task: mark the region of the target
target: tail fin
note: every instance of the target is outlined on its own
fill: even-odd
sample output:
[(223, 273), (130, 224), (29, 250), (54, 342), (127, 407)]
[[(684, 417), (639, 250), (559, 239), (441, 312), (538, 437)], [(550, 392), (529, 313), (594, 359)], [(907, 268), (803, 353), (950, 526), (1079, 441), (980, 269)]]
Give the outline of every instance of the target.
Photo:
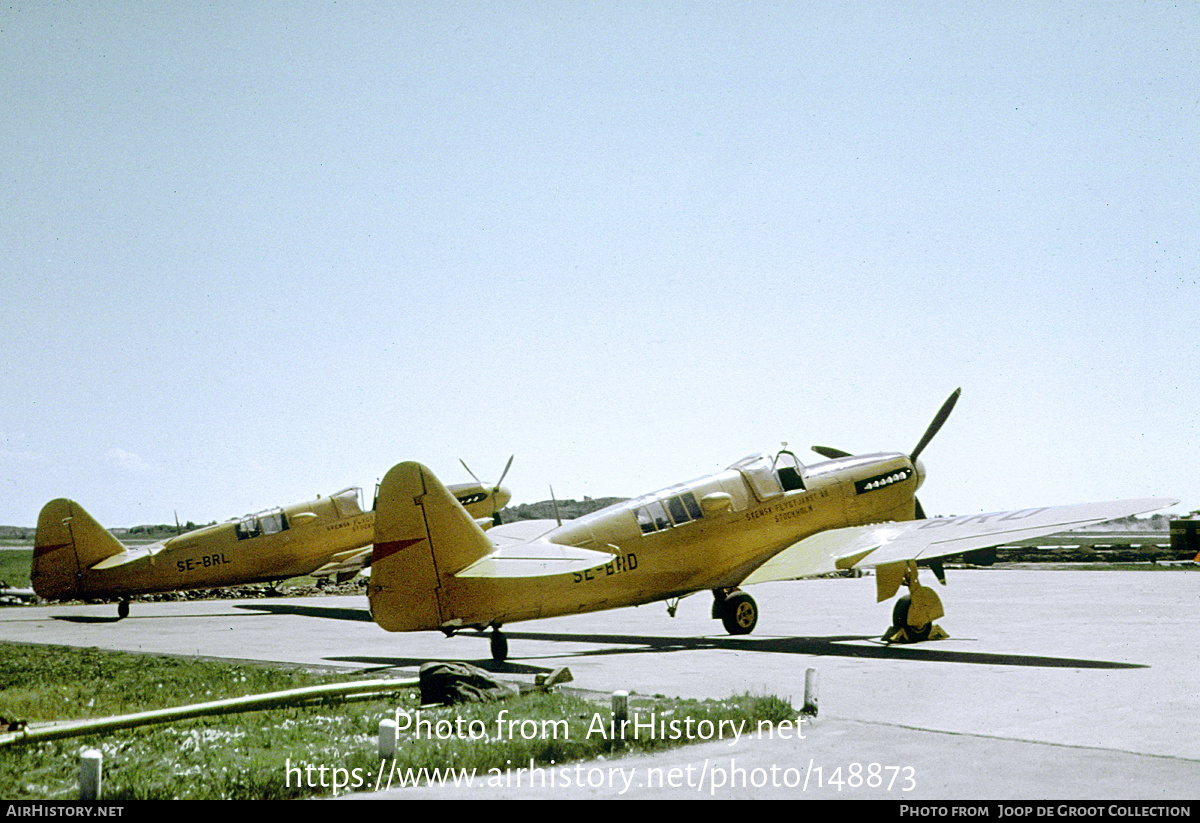
[(80, 582), (84, 572), (97, 562), (122, 552), (126, 548), (73, 500), (57, 499), (45, 504), (39, 515), (31, 571), (31, 581), (36, 594), (47, 599), (59, 599), (81, 594)]
[(490, 541), (471, 516), (429, 469), (415, 462), (404, 462), (393, 467), (380, 484), (376, 506), (374, 543), (369, 592), (372, 616), (379, 625), (388, 631), (407, 631), (438, 628), (451, 617), (442, 600), (442, 582), (492, 550)]

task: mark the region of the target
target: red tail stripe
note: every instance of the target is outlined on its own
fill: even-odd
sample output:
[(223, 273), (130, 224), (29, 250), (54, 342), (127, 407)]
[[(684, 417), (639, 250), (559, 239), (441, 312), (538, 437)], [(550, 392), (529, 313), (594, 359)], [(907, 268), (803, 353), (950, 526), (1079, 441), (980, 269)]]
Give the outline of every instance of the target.
[(427, 539), (428, 538), (422, 537), (421, 538), (407, 539), (374, 544), (372, 555), (372, 563), (378, 562), (382, 559)]

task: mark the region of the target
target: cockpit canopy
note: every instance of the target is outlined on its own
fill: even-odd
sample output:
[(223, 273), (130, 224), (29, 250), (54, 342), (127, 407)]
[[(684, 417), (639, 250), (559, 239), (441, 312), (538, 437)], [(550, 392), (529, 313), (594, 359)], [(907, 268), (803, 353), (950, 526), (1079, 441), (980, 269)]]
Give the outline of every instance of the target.
[(759, 500), (765, 500), (790, 491), (805, 490), (804, 467), (793, 452), (783, 448), (772, 459), (761, 453), (748, 456), (732, 464), (729, 468), (740, 472)]
[(362, 493), (361, 487), (348, 487), (330, 496), (339, 516), (343, 518), (364, 513), (361, 507)]
[(702, 510), (693, 493), (682, 487), (673, 487), (657, 494), (639, 498), (634, 504), (634, 513), (642, 533), (647, 534), (686, 524), (702, 517)]
[(245, 516), (236, 523), (235, 532), (238, 540), (244, 540), (266, 535), (274, 534), (289, 529), (288, 517), (282, 508), (275, 508), (255, 514)]
[[(283, 508), (277, 507), (254, 514), (244, 516), (235, 522), (235, 533), (238, 540), (245, 540), (289, 530), (290, 526), (288, 515)], [(329, 496), (328, 501), (332, 504), (338, 519), (342, 519), (362, 514), (361, 501), (361, 487), (349, 487)], [(299, 516), (305, 513), (296, 511), (296, 507), (292, 507), (293, 514)], [(308, 505), (321, 505), (322, 501), (318, 500), (316, 504)]]

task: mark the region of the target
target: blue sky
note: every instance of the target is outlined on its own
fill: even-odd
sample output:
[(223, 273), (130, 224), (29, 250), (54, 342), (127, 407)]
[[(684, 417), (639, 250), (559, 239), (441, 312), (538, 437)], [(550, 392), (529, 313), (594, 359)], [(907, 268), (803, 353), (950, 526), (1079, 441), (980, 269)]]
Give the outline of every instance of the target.
[(217, 520), (378, 480), (396, 461), (419, 459), (450, 483), (469, 480), (458, 460), (493, 478), (511, 453), (514, 500), (639, 494), (718, 469), (751, 452), (825, 444), (856, 452), (911, 449), (947, 394), (964, 389), (955, 413), (926, 453), (925, 509), (947, 514), (1153, 495), (1180, 497), (1179, 512), (1199, 508), (1200, 168), (1200, 6), (1138, 3), (102, 3), (12, 3), (0, 10), (0, 277), (5, 402), (0, 420), (0, 524), (31, 525), (47, 499), (71, 496), (107, 525)]

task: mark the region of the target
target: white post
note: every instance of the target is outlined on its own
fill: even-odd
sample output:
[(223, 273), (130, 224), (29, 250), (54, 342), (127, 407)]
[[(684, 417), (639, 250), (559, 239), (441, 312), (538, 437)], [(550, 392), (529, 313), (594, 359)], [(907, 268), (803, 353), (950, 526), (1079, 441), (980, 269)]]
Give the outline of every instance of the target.
[(80, 788), (79, 799), (85, 801), (95, 801), (100, 798), (102, 773), (102, 753), (95, 749), (87, 749), (80, 754)]
[(378, 729), (378, 752), (380, 760), (395, 759), (398, 742), (398, 725), (394, 719), (385, 719), (380, 721)]
[(817, 671), (814, 667), (806, 669), (804, 704), (801, 713), (815, 716), (818, 712), (818, 680)]
[(614, 737), (614, 744), (618, 745), (625, 740), (625, 729), (628, 719), (628, 691), (619, 690), (612, 693), (612, 712), (615, 732)]

